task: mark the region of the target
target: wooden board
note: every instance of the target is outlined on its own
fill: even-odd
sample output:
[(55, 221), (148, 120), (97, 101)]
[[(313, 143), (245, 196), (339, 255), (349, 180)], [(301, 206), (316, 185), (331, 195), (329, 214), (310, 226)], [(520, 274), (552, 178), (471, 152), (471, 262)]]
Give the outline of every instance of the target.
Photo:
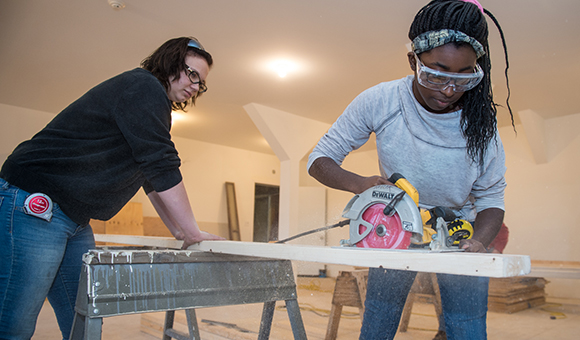
[(153, 236), (172, 237), (172, 234), (161, 219), (160, 217), (143, 216), (143, 236)]
[(154, 247), (174, 249), (181, 249), (183, 242), (171, 237), (140, 236), (134, 235), (119, 235), (99, 234), (95, 234), (95, 241), (100, 242), (113, 242), (134, 245), (150, 246)]
[(498, 303), (491, 301), (488, 302), (488, 310), (492, 312), (503, 313), (512, 313), (542, 305), (546, 303), (545, 297), (537, 297), (539, 298), (532, 299), (511, 304), (502, 303)]
[[(370, 267), (380, 267), (392, 269), (475, 276), (500, 277), (508, 277), (528, 274), (531, 269), (530, 256), (474, 253), (438, 253), (415, 250), (391, 250), (360, 248), (330, 247), (233, 241), (206, 241), (189, 247), (189, 250), (240, 255), (253, 256), (333, 264)], [(96, 241), (101, 241), (179, 249), (182, 242), (171, 238), (136, 236), (106, 235), (95, 235)]]
[(138, 235), (143, 235), (143, 216), (141, 203), (128, 202), (113, 218), (105, 222), (105, 234)]
[(239, 227), (239, 221), (237, 208), (237, 204), (235, 192), (235, 184), (231, 182), (225, 182), (226, 194), (227, 208), (228, 214), (229, 236), (229, 240), (240, 241), (241, 239)]
[(536, 277), (561, 278), (570, 279), (580, 279), (580, 261), (554, 261), (532, 260), (532, 270), (529, 276)]

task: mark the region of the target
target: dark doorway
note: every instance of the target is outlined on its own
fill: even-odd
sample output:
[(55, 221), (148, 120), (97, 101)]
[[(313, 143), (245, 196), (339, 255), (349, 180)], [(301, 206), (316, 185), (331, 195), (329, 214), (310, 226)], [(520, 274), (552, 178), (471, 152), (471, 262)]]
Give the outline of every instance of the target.
[(266, 242), (278, 240), (279, 197), (279, 186), (255, 184), (254, 224), (253, 242)]

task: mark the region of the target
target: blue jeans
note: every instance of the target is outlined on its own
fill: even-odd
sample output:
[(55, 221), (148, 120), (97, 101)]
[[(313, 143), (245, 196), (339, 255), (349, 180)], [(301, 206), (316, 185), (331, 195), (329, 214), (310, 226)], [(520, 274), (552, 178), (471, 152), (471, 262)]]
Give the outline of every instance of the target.
[(82, 263), (82, 254), (95, 247), (94, 237), (90, 226), (81, 226), (73, 222), (62, 212), (57, 204), (53, 202), (53, 215), (50, 222), (24, 213), (24, 200), (30, 194), (0, 179), (0, 339), (30, 339), (34, 332), (38, 315), (47, 296), (55, 312), (63, 338), (68, 340), (74, 316), (74, 309)]
[[(442, 274), (436, 274), (440, 290), (447, 337), (449, 340), (462, 339), (474, 340), (487, 338), (486, 331), (486, 324), (488, 289), (489, 278)], [(360, 340), (393, 339), (397, 331), (404, 306), (409, 292), (417, 273), (410, 271), (386, 270), (381, 268), (370, 268), (369, 273), (364, 318), (360, 336)]]

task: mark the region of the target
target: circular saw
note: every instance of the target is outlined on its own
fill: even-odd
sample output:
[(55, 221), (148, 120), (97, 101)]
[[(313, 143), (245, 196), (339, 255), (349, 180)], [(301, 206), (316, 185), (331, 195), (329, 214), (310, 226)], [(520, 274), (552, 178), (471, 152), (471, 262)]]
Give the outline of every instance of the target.
[(380, 185), (368, 189), (362, 193), (354, 196), (344, 209), (342, 216), (350, 220), (349, 239), (340, 241), (342, 245), (370, 248), (403, 249), (407, 249), (411, 243), (422, 243), (423, 227), (421, 216), (416, 202), (402, 189), (396, 186), (388, 185)]
[(396, 185), (381, 185), (370, 188), (358, 195), (354, 196), (344, 209), (343, 217), (350, 219), (349, 240), (341, 240), (341, 245), (368, 248), (401, 249), (416, 248), (426, 248), (433, 251), (457, 251), (460, 240), (470, 238), (473, 234), (473, 228), (469, 222), (457, 218), (456, 214), (449, 208), (437, 206), (426, 211), (421, 211), (418, 206), (418, 192), (402, 175), (395, 173), (388, 180)]
[(372, 187), (361, 193), (354, 196), (344, 208), (342, 216), (346, 219), (333, 225), (312, 230), (275, 242), (282, 243), (310, 234), (350, 224), (348, 240), (341, 240), (341, 246), (392, 249), (423, 248), (433, 251), (458, 251), (458, 244), (463, 239), (471, 238), (473, 234), (473, 227), (467, 221), (458, 219), (453, 211), (449, 208), (438, 206), (428, 210), (422, 210), (418, 208), (419, 195), (415, 187), (410, 184), (402, 175), (395, 173), (388, 180), (394, 185), (380, 185)]

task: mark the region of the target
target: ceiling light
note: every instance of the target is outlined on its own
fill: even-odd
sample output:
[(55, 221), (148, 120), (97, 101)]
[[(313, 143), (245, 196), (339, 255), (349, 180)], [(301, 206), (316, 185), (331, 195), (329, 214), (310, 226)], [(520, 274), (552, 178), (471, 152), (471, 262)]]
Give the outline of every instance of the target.
[(185, 121), (190, 120), (190, 116), (186, 115), (185, 113), (181, 112), (172, 111), (171, 114), (172, 121), (172, 125), (178, 122), (182, 122)]
[(120, 10), (125, 8), (125, 4), (121, 1), (115, 0), (108, 0), (108, 3), (112, 8), (116, 10)]
[(282, 60), (277, 60), (270, 62), (269, 67), (269, 69), (274, 71), (279, 77), (284, 78), (290, 73), (296, 72), (299, 68), (298, 64), (292, 61), (285, 59), (280, 59)]

